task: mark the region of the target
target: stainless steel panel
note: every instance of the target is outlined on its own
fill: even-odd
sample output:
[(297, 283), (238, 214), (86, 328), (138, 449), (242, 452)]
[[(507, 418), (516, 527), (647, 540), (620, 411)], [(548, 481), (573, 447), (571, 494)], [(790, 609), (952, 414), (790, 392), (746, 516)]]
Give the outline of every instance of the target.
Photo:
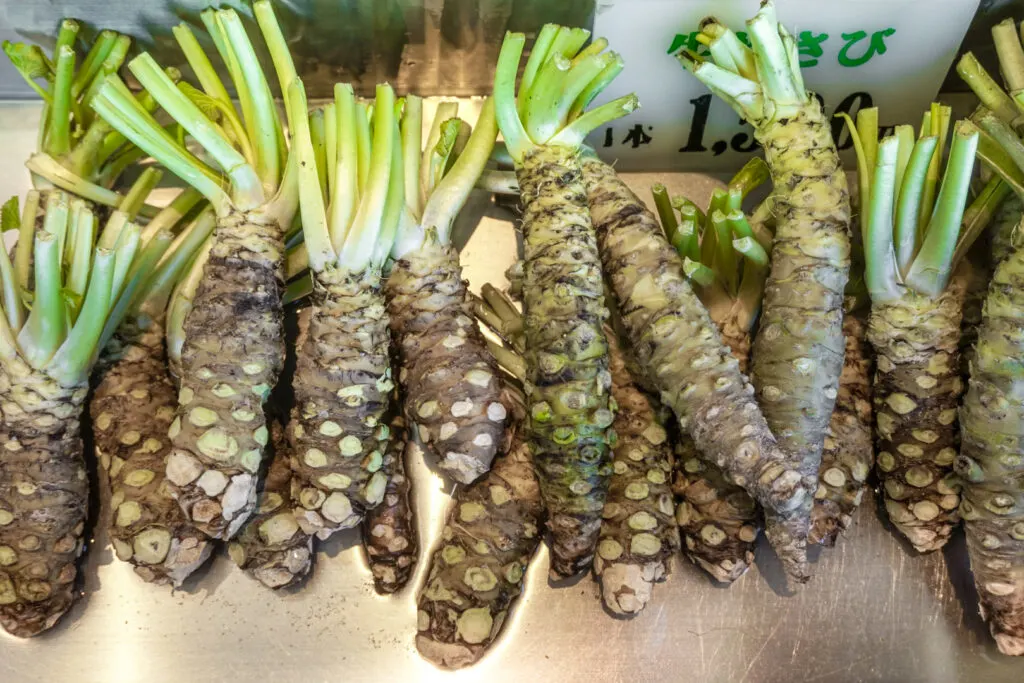
[[(1024, 661), (999, 656), (979, 618), (961, 534), (940, 554), (917, 556), (887, 529), (871, 499), (866, 501), (851, 532), (836, 549), (818, 553), (813, 581), (796, 595), (784, 595), (781, 568), (764, 543), (757, 550), (757, 567), (730, 588), (717, 587), (681, 557), (643, 614), (632, 620), (615, 619), (602, 609), (596, 585), (588, 576), (558, 587), (548, 586), (546, 550), (537, 555), (526, 578), (526, 592), (492, 652), (473, 668), (457, 673), (442, 672), (420, 659), (414, 648), (415, 590), (426, 573), (424, 550), (411, 587), (388, 599), (375, 595), (356, 533), (349, 532), (322, 546), (312, 578), (303, 587), (274, 595), (237, 571), (223, 552), (176, 593), (142, 583), (125, 563), (115, 560), (102, 528), (93, 539), (83, 568), (85, 596), (55, 630), (29, 642), (0, 634), (0, 683), (198, 683), (359, 681), (485, 681), (497, 683), (604, 681), (762, 683), (879, 681), (889, 683), (1017, 682), (1024, 680)], [(512, 222), (484, 199), (473, 204), (482, 221), (464, 249), (465, 272), (475, 290), (486, 280), (504, 286), (504, 272), (516, 255)], [(0, 106), (0, 196), (24, 191), (29, 183), (21, 162), (33, 148), (39, 109), (33, 105)], [(410, 463), (423, 548), (432, 548), (453, 488), (421, 461)], [(646, 199), (651, 183), (659, 181), (703, 204), (716, 183), (701, 175), (628, 174), (625, 179)], [(98, 518), (108, 517), (104, 499)]]

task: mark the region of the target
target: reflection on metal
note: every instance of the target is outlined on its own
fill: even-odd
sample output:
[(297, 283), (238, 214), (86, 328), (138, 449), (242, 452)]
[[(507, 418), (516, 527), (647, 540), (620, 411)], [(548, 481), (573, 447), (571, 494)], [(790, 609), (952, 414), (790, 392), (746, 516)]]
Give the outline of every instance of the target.
[[(463, 96), (489, 93), (500, 42), (507, 29), (534, 34), (546, 21), (589, 27), (593, 24), (596, 0), (276, 0), (274, 6), (311, 97), (329, 97), (337, 81), (351, 82), (362, 94), (372, 94), (375, 83), (387, 80), (401, 92), (415, 90), (418, 94)], [(188, 70), (170, 30), (182, 20), (192, 25), (201, 41), (211, 53), (215, 54), (198, 14), (209, 5), (234, 6), (245, 16), (252, 16), (247, 3), (191, 0), (0, 0), (0, 39), (28, 39), (52, 46), (60, 18), (75, 17), (87, 22), (91, 31), (106, 27), (133, 35), (140, 49), (150, 50), (159, 63)], [(0, 69), (0, 97), (28, 96), (30, 92), (5, 62)], [(259, 36), (254, 22), (249, 22), (251, 36)], [(261, 54), (267, 68), (272, 72), (268, 56)]]

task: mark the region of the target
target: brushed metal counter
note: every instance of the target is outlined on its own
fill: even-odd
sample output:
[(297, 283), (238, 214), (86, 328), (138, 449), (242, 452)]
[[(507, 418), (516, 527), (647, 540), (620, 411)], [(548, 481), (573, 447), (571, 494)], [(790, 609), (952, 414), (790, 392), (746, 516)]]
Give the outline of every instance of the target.
[[(680, 556), (668, 581), (658, 586), (647, 610), (632, 621), (613, 618), (602, 609), (596, 584), (588, 576), (556, 588), (547, 584), (547, 551), (540, 551), (528, 571), (525, 591), (496, 646), (478, 665), (462, 672), (442, 672), (420, 658), (415, 650), (415, 592), (425, 574), (427, 558), (437, 536), (452, 487), (420, 461), (411, 464), (422, 549), (413, 584), (396, 597), (376, 596), (355, 531), (322, 544), (312, 578), (300, 589), (273, 594), (238, 571), (223, 551), (179, 592), (145, 584), (113, 556), (105, 531), (96, 532), (83, 565), (84, 596), (70, 614), (50, 633), (27, 642), (0, 634), (0, 683), (153, 683), (265, 681), (314, 683), (322, 681), (487, 681), (493, 683), (653, 681), (790, 683), (871, 681), (944, 683), (1024, 681), (1024, 662), (999, 655), (979, 617), (961, 533), (943, 553), (918, 557), (886, 528), (872, 499), (866, 500), (849, 535), (835, 549), (818, 552), (811, 583), (794, 596), (784, 596), (781, 568), (763, 541), (758, 547), (757, 566), (730, 588), (717, 587)], [(514, 227), (498, 210), (488, 209), (463, 252), (466, 275), (476, 291), (486, 280), (504, 286), (504, 271), (515, 257)], [(0, 166), (0, 198), (28, 189), (28, 177), (21, 165), (34, 146), (38, 107), (29, 104), (0, 106), (0, 143), (6, 153)], [(715, 183), (703, 176), (630, 174), (626, 180), (646, 199), (651, 182), (659, 181), (703, 204)], [(108, 518), (105, 499), (97, 519)], [(487, 209), (486, 199), (472, 206)]]

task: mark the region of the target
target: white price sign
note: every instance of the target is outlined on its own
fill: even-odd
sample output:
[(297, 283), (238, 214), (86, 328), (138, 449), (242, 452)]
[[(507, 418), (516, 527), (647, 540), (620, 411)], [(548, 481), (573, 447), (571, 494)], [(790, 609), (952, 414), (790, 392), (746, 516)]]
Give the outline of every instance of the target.
[[(607, 158), (619, 160), (619, 168), (653, 170), (736, 170), (757, 147), (751, 130), (726, 103), (710, 94), (672, 55), (682, 47), (708, 54), (696, 38), (701, 19), (712, 14), (746, 40), (745, 23), (759, 8), (758, 0), (633, 0), (598, 7), (593, 36), (604, 36), (625, 60), (625, 70), (604, 93), (597, 104), (634, 91), (639, 96), (641, 109), (593, 133), (587, 142)], [(797, 40), (806, 87), (821, 96), (828, 114), (839, 112), (854, 114), (862, 107), (879, 106), (882, 126), (920, 122), (923, 112), (936, 97), (980, 0), (776, 0), (777, 16)], [(849, 149), (852, 143), (837, 119), (832, 128), (840, 149)]]

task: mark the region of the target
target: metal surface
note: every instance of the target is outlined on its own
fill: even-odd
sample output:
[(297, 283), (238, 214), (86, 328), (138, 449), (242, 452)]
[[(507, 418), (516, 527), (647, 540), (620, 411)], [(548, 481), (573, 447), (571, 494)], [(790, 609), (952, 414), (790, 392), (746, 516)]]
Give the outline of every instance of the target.
[[(179, 592), (145, 584), (113, 556), (105, 531), (96, 532), (83, 567), (84, 597), (55, 630), (28, 642), (0, 634), (0, 683), (168, 683), (374, 681), (602, 682), (606, 681), (773, 682), (1019, 682), (1024, 680), (1024, 661), (999, 656), (978, 615), (961, 534), (944, 553), (917, 557), (884, 526), (872, 500), (866, 500), (853, 529), (836, 549), (819, 553), (812, 582), (793, 597), (784, 594), (781, 568), (763, 542), (758, 549), (756, 567), (729, 589), (712, 585), (704, 574), (681, 558), (644, 613), (632, 620), (615, 619), (602, 609), (596, 585), (589, 576), (556, 588), (547, 583), (547, 554), (542, 549), (530, 567), (524, 594), (492, 652), (473, 668), (457, 673), (442, 672), (421, 659), (415, 651), (415, 591), (421, 581), (453, 487), (421, 462), (410, 463), (423, 548), (412, 585), (396, 597), (376, 596), (355, 531), (322, 545), (312, 578), (297, 590), (273, 594), (236, 570), (223, 551)], [(464, 250), (465, 273), (477, 291), (486, 280), (504, 286), (504, 272), (516, 256), (513, 225), (484, 199), (463, 220), (483, 218)], [(0, 105), (0, 197), (24, 192), (29, 182), (21, 162), (33, 148), (39, 109), (33, 105)], [(646, 199), (651, 183), (659, 181), (703, 204), (715, 183), (704, 176), (629, 174), (626, 180)], [(105, 499), (96, 518), (108, 518)]]

